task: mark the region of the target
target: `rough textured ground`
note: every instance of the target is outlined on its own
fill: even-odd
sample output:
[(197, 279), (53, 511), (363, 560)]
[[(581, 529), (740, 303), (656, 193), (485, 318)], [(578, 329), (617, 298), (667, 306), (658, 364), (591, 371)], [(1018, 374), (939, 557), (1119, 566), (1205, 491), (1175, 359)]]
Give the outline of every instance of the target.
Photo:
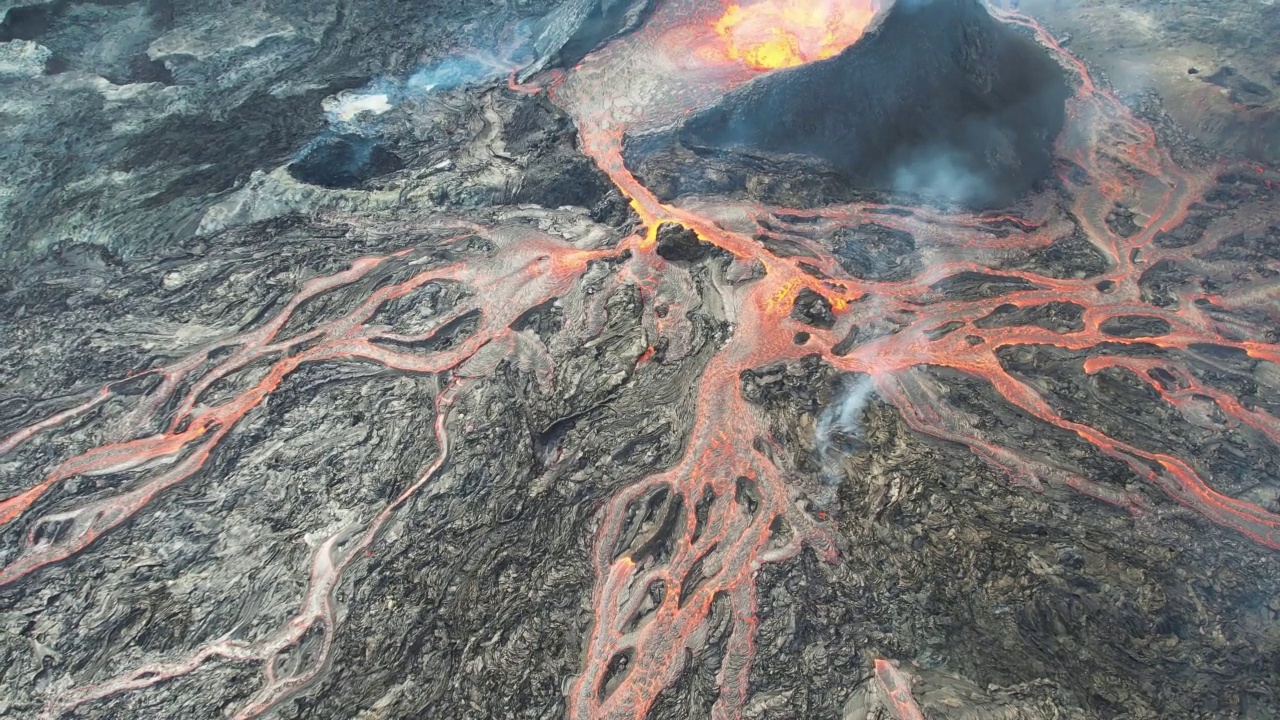
[(1079, 56), (1103, 69), (1117, 88), (1129, 93), (1155, 92), (1172, 118), (1214, 152), (1242, 155), (1273, 164), (1280, 162), (1280, 61), (1272, 43), (1280, 24), (1280, 5), (1262, 0), (1225, 4), (1209, 0), (1180, 2), (1117, 3), (1106, 0), (1019, 0), (1016, 5), (1045, 20), (1056, 33), (1071, 39), (1069, 44)]
[[(1085, 67), (1015, 16), (1006, 18), (1065, 67), (1074, 89), (1051, 177), (1003, 214), (914, 206), (890, 195), (814, 210), (813, 189), (756, 167), (782, 204), (647, 189), (622, 164), (623, 140), (708, 106), (753, 75), (690, 60), (706, 38), (706, 4), (671, 2), (466, 3), (0, 2), (4, 255), (0, 308), (0, 716), (84, 718), (1106, 718), (1271, 718), (1280, 704), (1280, 313), (1277, 309), (1280, 177), (1270, 166), (1266, 68), (1273, 4), (1021, 2)], [(1195, 37), (1196, 76), (1172, 60)]]

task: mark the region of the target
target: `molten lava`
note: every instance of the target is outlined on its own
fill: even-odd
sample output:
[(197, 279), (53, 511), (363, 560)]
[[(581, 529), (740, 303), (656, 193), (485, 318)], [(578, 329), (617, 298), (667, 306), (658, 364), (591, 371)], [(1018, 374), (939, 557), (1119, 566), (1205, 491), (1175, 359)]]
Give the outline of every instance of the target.
[(730, 3), (724, 14), (713, 23), (714, 30), (724, 43), (724, 55), (760, 71), (789, 67), (834, 56), (858, 40), (880, 8), (879, 0), (854, 0), (850, 2), (838, 2), (834, 0), (762, 0), (749, 4)]

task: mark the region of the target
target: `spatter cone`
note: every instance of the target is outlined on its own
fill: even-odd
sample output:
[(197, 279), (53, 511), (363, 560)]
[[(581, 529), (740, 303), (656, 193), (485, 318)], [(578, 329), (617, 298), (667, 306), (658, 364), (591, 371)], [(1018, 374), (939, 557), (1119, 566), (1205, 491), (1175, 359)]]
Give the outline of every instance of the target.
[(806, 206), (849, 200), (866, 191), (898, 192), (976, 208), (1007, 205), (1050, 174), (1054, 141), (1063, 127), (1069, 88), (1064, 71), (1035, 41), (993, 18), (978, 0), (900, 0), (881, 13), (861, 40), (832, 58), (762, 75), (726, 95), (719, 103), (657, 133), (627, 138), (626, 160), (643, 182), (666, 199), (688, 194), (742, 192), (766, 202)]

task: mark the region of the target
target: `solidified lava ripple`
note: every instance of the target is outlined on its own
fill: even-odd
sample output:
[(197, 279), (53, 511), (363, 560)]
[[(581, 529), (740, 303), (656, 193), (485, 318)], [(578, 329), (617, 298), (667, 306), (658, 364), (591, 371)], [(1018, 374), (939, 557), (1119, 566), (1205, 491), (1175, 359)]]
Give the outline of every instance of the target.
[[(218, 660), (259, 665), (262, 687), (234, 716), (255, 718), (308, 686), (325, 671), (338, 619), (333, 590), (354, 558), (375, 550), (380, 531), (445, 466), (450, 448), (447, 416), (457, 394), (512, 357), (546, 377), (545, 352), (511, 326), (525, 311), (566, 294), (594, 265), (613, 263), (612, 287), (638, 285), (667, 356), (678, 355), (690, 329), (680, 319), (696, 293), (657, 251), (657, 231), (664, 222), (680, 225), (732, 256), (734, 281), (724, 290), (735, 330), (700, 376), (692, 434), (677, 464), (626, 488), (602, 508), (594, 552), (593, 625), (566, 703), (571, 718), (644, 718), (659, 693), (677, 678), (688, 649), (698, 645), (714, 608), (727, 613), (730, 625), (713, 717), (738, 717), (747, 699), (756, 625), (756, 572), (809, 546), (830, 562), (839, 562), (830, 522), (813, 509), (771, 454), (768, 423), (740, 391), (744, 371), (816, 354), (840, 371), (864, 374), (917, 432), (960, 443), (1016, 477), (1060, 483), (1139, 513), (1143, 502), (1130, 492), (1072, 473), (975, 429), (971, 418), (945, 400), (931, 369), (946, 369), (980, 381), (1016, 411), (1077, 437), (1207, 520), (1280, 550), (1280, 516), (1214, 490), (1196, 460), (1115, 435), (1064, 412), (1009, 367), (1008, 348), (1043, 347), (1088, 354), (1085, 373), (1131, 372), (1177, 412), (1200, 413), (1206, 397), (1224, 422), (1280, 443), (1275, 416), (1206, 381), (1184, 357), (1211, 347), (1260, 364), (1280, 364), (1280, 347), (1263, 330), (1231, 318), (1233, 308), (1259, 308), (1274, 321), (1274, 287), (1205, 293), (1172, 283), (1164, 302), (1152, 303), (1152, 271), (1177, 264), (1201, 265), (1240, 228), (1218, 229), (1178, 248), (1162, 242), (1227, 172), (1250, 176), (1252, 168), (1191, 172), (1179, 168), (1145, 125), (1032, 20), (1006, 13), (1002, 20), (1028, 29), (1079, 78), (1068, 128), (1059, 142), (1061, 202), (1038, 204), (1036, 218), (976, 216), (866, 203), (806, 211), (714, 202), (697, 210), (661, 203), (632, 176), (621, 160), (622, 134), (697, 100), (652, 94), (648, 115), (623, 76), (674, 23), (654, 25), (590, 57), (548, 90), (576, 120), (584, 149), (627, 197), (647, 229), (608, 249), (588, 249), (528, 230), (458, 227), (457, 237), (482, 236), (498, 248), (487, 258), (414, 269), (418, 251), (358, 259), (343, 271), (313, 280), (253, 330), (213, 342), (188, 357), (148, 370), (158, 387), (139, 399), (137, 427), (163, 426), (157, 433), (129, 436), (62, 460), (44, 479), (0, 503), (0, 524), (22, 523), (27, 535), (20, 553), (0, 570), (0, 585), (32, 579), (44, 567), (90, 550), (94, 540), (131, 519), (159, 494), (195, 476), (231, 430), (301, 365), (353, 357), (408, 373), (437, 373), (449, 379), (436, 405), (437, 458), (374, 518), (321, 540), (312, 556), (308, 588), (294, 616), (263, 639), (214, 641), (179, 659), (140, 665), (98, 684), (67, 689), (51, 697), (44, 716), (59, 717), (90, 701), (151, 686)], [(52, 486), (77, 476), (139, 467), (162, 460), (132, 489), (55, 514), (33, 517), (29, 510)], [(399, 333), (379, 323), (379, 310), (429, 284), (443, 281), (467, 287), (465, 299), (421, 332)], [(835, 240), (852, 232), (910, 239), (919, 260), (899, 274), (852, 273)], [(393, 269), (399, 272), (348, 311), (297, 335), (287, 332), (291, 317), (309, 302)], [(1105, 261), (1087, 277), (1037, 270), (1026, 254), (1046, 254), (1080, 236)], [(120, 379), (78, 405), (0, 440), (0, 454), (72, 421), (115, 395)], [(919, 716), (895, 668), (877, 662), (876, 677), (904, 717)], [(266, 367), (252, 387), (230, 398), (209, 399), (217, 382), (251, 367)], [(589, 303), (568, 313), (573, 337), (589, 341), (605, 310)], [(319, 633), (310, 662), (280, 674), (277, 659)], [(823, 308), (830, 321), (805, 323), (793, 310), (800, 297)], [(455, 342), (443, 338), (460, 318), (479, 316), (474, 331)], [(1118, 232), (1107, 219), (1121, 205), (1133, 212), (1137, 226)], [(1020, 313), (1043, 320), (1024, 325), (998, 321)], [(891, 332), (856, 333), (894, 317)], [(660, 362), (651, 346), (635, 362)], [(731, 85), (744, 78), (727, 71), (718, 76)]]

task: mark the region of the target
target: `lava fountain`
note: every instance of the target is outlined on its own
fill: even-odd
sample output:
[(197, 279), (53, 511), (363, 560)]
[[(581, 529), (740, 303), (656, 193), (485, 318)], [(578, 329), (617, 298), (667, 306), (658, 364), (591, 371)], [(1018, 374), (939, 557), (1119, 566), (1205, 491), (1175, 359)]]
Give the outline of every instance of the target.
[(755, 70), (764, 71), (789, 67), (832, 57), (859, 39), (880, 9), (879, 0), (855, 0), (851, 2), (836, 2), (832, 0), (763, 0), (747, 4), (731, 3), (711, 25), (724, 44), (723, 51), (727, 58), (738, 61)]

